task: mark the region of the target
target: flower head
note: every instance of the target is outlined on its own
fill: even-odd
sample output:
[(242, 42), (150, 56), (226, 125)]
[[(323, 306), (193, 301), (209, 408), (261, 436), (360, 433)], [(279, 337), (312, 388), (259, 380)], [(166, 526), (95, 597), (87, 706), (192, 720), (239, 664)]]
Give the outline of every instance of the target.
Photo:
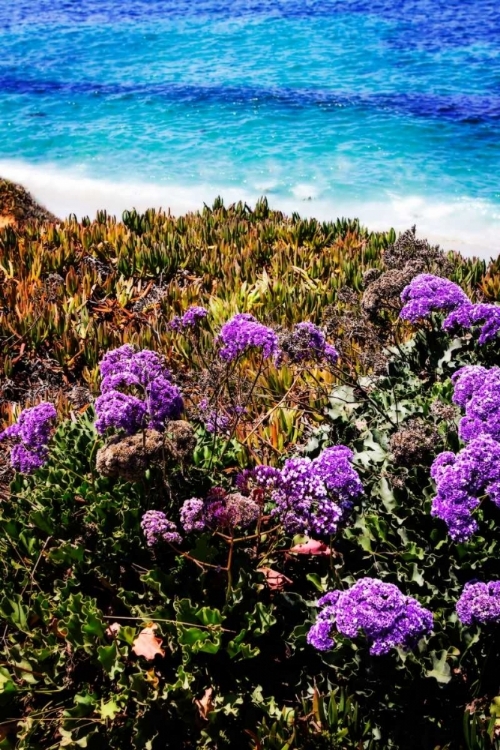
[(358, 475), (351, 465), (352, 453), (346, 446), (336, 446), (325, 449), (314, 461), (308, 458), (293, 458), (286, 461), (281, 472), (280, 482), (271, 494), (276, 506), (274, 512), (280, 519), (286, 530), (292, 533), (299, 532), (322, 536), (328, 536), (334, 534), (352, 508), (354, 500), (363, 494), (363, 487)]
[(146, 426), (146, 405), (142, 400), (134, 396), (114, 390), (108, 390), (96, 399), (95, 406), (97, 417), (95, 424), (96, 429), (100, 434), (104, 434), (108, 429), (120, 429), (130, 435), (134, 434)]
[(163, 357), (156, 352), (147, 349), (136, 351), (131, 345), (127, 344), (105, 354), (100, 364), (100, 370), (102, 378), (101, 387), (101, 393), (120, 387), (136, 385), (145, 387), (160, 377), (170, 381), (171, 376), (169, 371), (166, 367)]
[(500, 581), (488, 582), (490, 583), (476, 582), (470, 582), (465, 585), (461, 595), (456, 605), (456, 610), (459, 618), (462, 623), (468, 625), (475, 623), (500, 622)]
[(101, 395), (96, 401), (96, 428), (101, 434), (110, 429), (122, 430), (131, 435), (141, 429), (147, 428), (163, 431), (168, 420), (175, 420), (182, 414), (183, 402), (179, 389), (171, 381), (171, 376), (161, 355), (148, 349), (137, 351), (129, 344), (106, 353), (100, 364), (102, 378), (101, 387)]
[(209, 500), (206, 505), (205, 514), (207, 521), (207, 525), (213, 528), (226, 528), (230, 529), (241, 528), (246, 528), (257, 521), (260, 511), (259, 505), (253, 500), (239, 493), (229, 493), (224, 498)]
[(205, 529), (206, 525), (206, 520), (204, 511), (205, 505), (203, 500), (198, 498), (190, 498), (183, 503), (180, 512), (180, 521), (186, 533), (189, 533), (193, 531), (201, 531)]
[(147, 545), (151, 547), (163, 541), (168, 543), (179, 544), (182, 542), (182, 538), (178, 532), (175, 523), (167, 519), (166, 515), (160, 511), (151, 510), (146, 512), (143, 516), (141, 522), (141, 526), (146, 538)]
[(170, 323), (170, 328), (177, 331), (189, 328), (195, 328), (199, 322), (207, 317), (208, 311), (204, 308), (200, 306), (190, 306), (182, 316), (175, 316)]
[(13, 467), (21, 473), (30, 473), (44, 465), (48, 456), (48, 445), (53, 429), (57, 414), (53, 405), (47, 402), (43, 402), (38, 405), (24, 410), (20, 415), (16, 423), (10, 426), (0, 433), (0, 441), (7, 438), (15, 440), (17, 444), (12, 449), (10, 458)]
[(329, 364), (335, 364), (338, 359), (338, 353), (334, 347), (326, 342), (325, 334), (319, 327), (310, 322), (302, 322), (295, 325), (291, 333), (284, 335), (281, 344), (283, 350), (288, 356), (292, 362), (299, 363), (309, 361), (324, 361)]
[(209, 529), (213, 530), (222, 529), (232, 530), (238, 528), (246, 528), (258, 519), (260, 512), (260, 506), (250, 498), (238, 493), (228, 493), (221, 488), (214, 487), (205, 500), (195, 498), (185, 501), (181, 509), (181, 522), (186, 532), (197, 530)]
[(432, 613), (423, 607), (414, 598), (406, 596), (395, 585), (367, 577), (359, 580), (350, 589), (339, 592), (331, 592), (320, 599), (318, 603), (321, 608), (317, 621), (311, 630), (307, 640), (317, 648), (327, 643), (334, 625), (339, 633), (354, 639), (360, 631), (364, 632), (370, 646), (370, 654), (375, 655), (387, 654), (394, 647), (412, 648), (420, 638), (432, 629), (433, 619)]
[(473, 304), (469, 302), (464, 304), (451, 312), (443, 322), (443, 329), (448, 331), (458, 327), (469, 329), (481, 323), (482, 323), (478, 340), (481, 345), (495, 339), (500, 329), (500, 306), (492, 304), (486, 303)]
[(218, 339), (222, 346), (219, 352), (219, 356), (226, 361), (232, 361), (250, 349), (255, 348), (261, 349), (265, 358), (276, 358), (279, 353), (278, 338), (276, 333), (270, 328), (260, 323), (251, 315), (247, 313), (241, 313), (236, 315), (223, 326), (219, 335)]
[(453, 310), (465, 303), (470, 304), (467, 296), (459, 286), (447, 279), (428, 274), (419, 274), (406, 286), (401, 294), (401, 300), (405, 303), (400, 313), (400, 317), (413, 323), (422, 318), (428, 317), (432, 311), (441, 310)]
[(486, 433), (468, 442), (470, 443), (456, 455), (451, 452), (446, 452), (437, 456), (431, 468), (431, 476), (435, 480), (437, 493), (432, 502), (431, 514), (443, 520), (447, 524), (449, 534), (454, 541), (466, 541), (478, 528), (477, 522), (473, 517), (473, 512), (478, 506), (482, 495), (487, 494), (496, 505), (500, 506), (500, 444)]
[(468, 402), (474, 395), (477, 390), (483, 383), (488, 370), (482, 366), (476, 365), (468, 365), (459, 369), (453, 374), (451, 379), (454, 385), (453, 402), (465, 409)]
[(307, 634), (307, 643), (311, 645), (316, 649), (320, 651), (326, 651), (334, 648), (335, 642), (331, 636), (331, 632), (333, 627), (331, 622), (324, 620), (318, 620), (310, 629)]
[(468, 366), (462, 368), (455, 373), (452, 379), (454, 381), (455, 389), (453, 400), (465, 408), (465, 415), (461, 420), (459, 428), (459, 435), (463, 441), (467, 442), (483, 434), (491, 435), (495, 440), (500, 440), (500, 367), (494, 367), (488, 370), (480, 366)]

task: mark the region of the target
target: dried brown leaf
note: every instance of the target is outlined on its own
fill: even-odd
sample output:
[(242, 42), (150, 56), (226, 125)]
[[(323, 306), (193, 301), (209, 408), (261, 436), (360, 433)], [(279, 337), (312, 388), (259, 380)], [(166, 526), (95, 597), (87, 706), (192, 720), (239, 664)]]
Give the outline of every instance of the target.
[(213, 698), (214, 692), (213, 688), (210, 687), (205, 690), (204, 696), (200, 699), (196, 699), (195, 702), (198, 708), (201, 718), (206, 719), (208, 718), (208, 714), (213, 710), (214, 706)]
[(317, 540), (309, 539), (304, 543), (295, 545), (295, 546), (289, 549), (290, 553), (298, 554), (317, 555), (329, 555), (330, 553), (329, 547), (324, 543)]
[(292, 584), (292, 580), (287, 577), (283, 574), (270, 568), (266, 567), (260, 567), (257, 572), (261, 572), (266, 578), (266, 583), (271, 590), (282, 590), (286, 584)]
[(136, 638), (133, 643), (132, 651), (138, 656), (142, 656), (148, 660), (153, 660), (157, 654), (164, 656), (166, 651), (161, 647), (162, 643), (162, 639), (156, 636), (155, 637), (156, 624), (153, 623), (142, 630)]

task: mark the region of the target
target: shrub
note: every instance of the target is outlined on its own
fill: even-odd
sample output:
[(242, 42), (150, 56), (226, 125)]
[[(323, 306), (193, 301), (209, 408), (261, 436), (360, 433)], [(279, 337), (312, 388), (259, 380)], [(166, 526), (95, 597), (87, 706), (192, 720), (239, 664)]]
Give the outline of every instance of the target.
[[(462, 417), (480, 419), (483, 440), (496, 441), (494, 415), (482, 411), (465, 384), (464, 367), (475, 368), (488, 395), (487, 376), (498, 357), (497, 338), (458, 337), (441, 330), (439, 303), (419, 306), (418, 330), (412, 335), (381, 308), (378, 321), (384, 368), (360, 373), (359, 362), (317, 325), (278, 330), (253, 316), (213, 322), (213, 312), (188, 318), (189, 325), (174, 324), (172, 348), (193, 352), (193, 368), (165, 370), (171, 364), (147, 349), (116, 349), (105, 355), (100, 395), (114, 394), (117, 418), (103, 420), (100, 403), (59, 422), (54, 434), (45, 436), (43, 464), (31, 474), (17, 473), (0, 510), (3, 592), (1, 599), (0, 747), (23, 750), (55, 747), (122, 748), (281, 748), (487, 748), (495, 745), (499, 701), (496, 663), (500, 650), (496, 598), (500, 573), (498, 532), (499, 508), (482, 497), (491, 485), (477, 482), (476, 503), (466, 508), (475, 532), (455, 540), (435, 509), (442, 475), (475, 443), (460, 444), (459, 422)], [(120, 418), (119, 396), (139, 402), (131, 420)], [(125, 217), (141, 238), (155, 217)], [(313, 228), (302, 224), (299, 231), (310, 237)], [(472, 304), (458, 293), (453, 303)], [(466, 465), (476, 479), (482, 470)], [(443, 290), (439, 282), (424, 288)]]

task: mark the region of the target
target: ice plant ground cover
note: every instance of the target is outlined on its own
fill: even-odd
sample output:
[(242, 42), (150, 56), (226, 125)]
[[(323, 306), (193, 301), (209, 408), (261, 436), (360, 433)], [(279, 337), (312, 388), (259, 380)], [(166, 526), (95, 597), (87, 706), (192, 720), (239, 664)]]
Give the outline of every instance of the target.
[[(89, 294), (97, 282), (101, 299), (87, 300), (87, 318), (78, 322), (80, 345), (66, 361), (68, 380), (79, 366), (89, 395), (83, 405), (71, 402), (68, 390), (47, 402), (51, 387), (31, 393), (27, 409), (8, 407), (0, 447), (16, 472), (0, 506), (1, 594), (0, 748), (224, 749), (397, 748), (494, 748), (499, 728), (500, 583), (496, 383), (500, 344), (470, 307), (493, 306), (488, 319), (495, 321), (497, 274), (447, 256), (408, 233), (376, 252), (373, 238), (356, 247), (357, 267), (342, 266), (343, 287), (337, 287), (337, 235), (348, 249), (358, 230), (347, 225), (326, 242), (327, 226), (280, 222), (262, 203), (259, 219), (242, 209), (206, 211), (201, 235), (195, 237), (196, 216), (177, 226), (153, 214), (125, 216), (130, 237), (146, 254), (119, 254), (122, 277), (110, 279), (103, 267), (90, 285), (80, 269), (55, 282), (49, 345), (56, 353), (68, 332), (57, 327), (63, 307), (68, 327), (75, 311), (65, 294)], [(123, 228), (103, 216), (95, 225), (27, 226), (26, 235), (1, 232), (3, 310), (0, 323), (12, 338), (14, 293), (5, 256), (24, 259), (36, 276), (35, 233), (58, 234), (59, 250), (43, 251), (43, 284), (81, 232), (96, 269), (113, 241), (122, 248)], [(196, 261), (196, 248), (227, 231), (233, 238), (257, 232), (259, 242), (237, 260), (253, 284), (238, 291), (210, 283), (210, 252)], [(127, 263), (168, 263), (160, 242), (170, 242), (184, 267), (171, 269), (170, 285), (155, 271), (154, 317), (127, 296)], [(278, 251), (291, 228), (296, 231), (294, 264)], [(16, 394), (15, 362), (5, 356), (6, 393)], [(25, 333), (33, 361), (43, 349), (29, 324)], [(451, 328), (442, 322), (463, 310), (473, 325)], [(16, 462), (16, 447), (37, 451), (37, 464)], [(416, 300), (410, 322), (397, 318), (400, 309)], [(145, 300), (153, 286), (137, 279), (133, 281)], [(290, 272), (293, 282), (283, 291), (277, 282)], [(245, 266), (260, 252), (261, 270)]]

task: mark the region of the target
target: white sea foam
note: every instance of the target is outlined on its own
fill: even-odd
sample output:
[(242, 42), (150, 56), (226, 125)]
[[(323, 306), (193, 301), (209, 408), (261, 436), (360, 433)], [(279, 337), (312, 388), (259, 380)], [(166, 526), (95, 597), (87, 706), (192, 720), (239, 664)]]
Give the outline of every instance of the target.
[[(417, 225), (418, 235), (439, 244), (445, 249), (455, 249), (468, 256), (476, 255), (487, 260), (500, 254), (500, 207), (477, 200), (438, 200), (416, 196), (404, 197), (388, 194), (372, 201), (351, 201), (334, 198), (318, 197), (313, 185), (300, 184), (291, 189), (289, 196), (274, 192), (269, 200), (272, 207), (288, 213), (295, 211), (306, 217), (315, 217), (321, 220), (329, 220), (341, 217), (359, 218), (362, 223), (373, 230), (387, 230), (392, 227), (401, 232), (413, 224)], [(0, 176), (20, 183), (26, 187), (41, 204), (62, 218), (74, 212), (78, 217), (95, 215), (97, 211), (105, 209), (108, 213), (120, 216), (124, 210), (134, 208), (141, 211), (151, 207), (169, 209), (175, 215), (201, 209), (204, 203), (210, 205), (219, 194), (223, 197), (226, 204), (242, 200), (252, 205), (260, 196), (259, 188), (217, 186), (208, 183), (191, 186), (103, 180), (91, 178), (81, 170), (66, 171), (53, 165), (33, 165), (16, 161), (0, 161)]]

